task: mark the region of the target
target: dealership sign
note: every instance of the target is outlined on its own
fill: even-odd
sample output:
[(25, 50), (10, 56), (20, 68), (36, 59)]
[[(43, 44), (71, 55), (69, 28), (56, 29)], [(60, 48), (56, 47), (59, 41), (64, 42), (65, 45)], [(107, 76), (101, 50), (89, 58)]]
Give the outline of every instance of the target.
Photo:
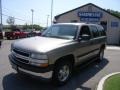
[(97, 22), (101, 19), (97, 18), (80, 18), (80, 21), (93, 22)]
[(102, 13), (100, 12), (78, 12), (78, 16), (79, 16), (81, 21), (93, 22), (97, 22), (101, 19), (99, 18), (102, 18)]
[(102, 13), (100, 12), (78, 12), (78, 16), (80, 17), (93, 18), (101, 18), (102, 17)]

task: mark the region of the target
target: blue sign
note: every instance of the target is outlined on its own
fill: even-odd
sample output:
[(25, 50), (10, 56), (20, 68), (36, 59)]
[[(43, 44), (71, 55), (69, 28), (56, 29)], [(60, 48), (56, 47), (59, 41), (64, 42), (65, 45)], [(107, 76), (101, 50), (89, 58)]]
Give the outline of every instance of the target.
[(101, 18), (103, 16), (101, 12), (78, 12), (78, 16), (80, 17), (89, 18)]
[(91, 22), (99, 22), (100, 18), (80, 18), (80, 21)]
[(119, 23), (117, 22), (111, 22), (111, 27), (118, 27), (119, 25)]
[(101, 19), (103, 15), (101, 12), (78, 12), (78, 16), (80, 17), (80, 21), (87, 22), (99, 22), (100, 21), (100, 17)]

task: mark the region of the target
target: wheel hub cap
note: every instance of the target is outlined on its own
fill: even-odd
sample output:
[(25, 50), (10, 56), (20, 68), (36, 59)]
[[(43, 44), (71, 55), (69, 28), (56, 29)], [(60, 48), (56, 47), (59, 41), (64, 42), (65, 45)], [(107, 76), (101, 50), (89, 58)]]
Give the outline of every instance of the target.
[(69, 66), (66, 65), (62, 67), (59, 72), (58, 77), (60, 81), (64, 81), (68, 78), (70, 71), (69, 70)]

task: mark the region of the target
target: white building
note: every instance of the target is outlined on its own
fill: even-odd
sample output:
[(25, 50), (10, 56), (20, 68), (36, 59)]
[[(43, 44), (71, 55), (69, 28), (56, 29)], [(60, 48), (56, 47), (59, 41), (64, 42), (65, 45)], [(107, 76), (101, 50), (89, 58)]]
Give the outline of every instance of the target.
[(76, 22), (80, 22), (95, 23), (100, 24), (105, 28), (107, 35), (107, 43), (109, 44), (113, 44), (120, 45), (120, 17), (116, 16), (109, 12), (91, 3), (87, 4), (82, 6), (69, 11), (56, 16), (55, 17), (55, 22), (58, 23), (65, 23)]

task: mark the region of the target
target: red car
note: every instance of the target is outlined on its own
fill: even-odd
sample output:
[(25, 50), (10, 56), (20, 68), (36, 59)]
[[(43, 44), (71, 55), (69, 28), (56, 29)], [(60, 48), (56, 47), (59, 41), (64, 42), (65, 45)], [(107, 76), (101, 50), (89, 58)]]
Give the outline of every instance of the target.
[(23, 38), (27, 37), (27, 33), (19, 29), (15, 29), (15, 30), (9, 32), (5, 32), (5, 37), (8, 39), (16, 39)]

